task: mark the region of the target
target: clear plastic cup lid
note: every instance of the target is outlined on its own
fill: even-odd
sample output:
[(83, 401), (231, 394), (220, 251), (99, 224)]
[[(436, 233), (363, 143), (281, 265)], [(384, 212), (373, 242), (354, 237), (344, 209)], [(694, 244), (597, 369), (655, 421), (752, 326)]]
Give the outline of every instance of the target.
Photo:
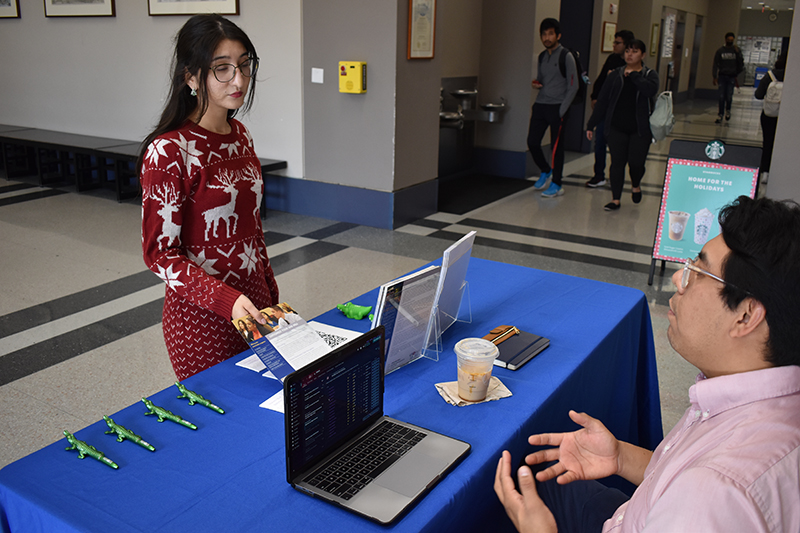
[(466, 338), (459, 341), (455, 346), (455, 351), (460, 357), (478, 360), (493, 359), (497, 357), (499, 350), (497, 346), (488, 340), (481, 338)]

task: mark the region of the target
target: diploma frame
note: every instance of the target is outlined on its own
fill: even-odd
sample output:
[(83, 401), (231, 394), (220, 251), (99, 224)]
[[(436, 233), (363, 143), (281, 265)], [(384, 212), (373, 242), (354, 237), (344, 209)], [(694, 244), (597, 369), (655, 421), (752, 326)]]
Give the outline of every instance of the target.
[(84, 3), (80, 2), (70, 3), (56, 3), (52, 0), (44, 0), (44, 9), (46, 17), (98, 17), (102, 16), (115, 17), (115, 4), (114, 0), (104, 0), (94, 3)]
[(650, 50), (649, 52), (650, 56), (656, 56), (658, 52), (658, 42), (660, 34), (659, 33), (659, 24), (655, 22), (652, 26), (650, 42)]
[(148, 0), (148, 13), (150, 16), (173, 15), (189, 15), (213, 13), (224, 15), (239, 15), (239, 0), (174, 0), (167, 2), (160, 2), (157, 0)]
[(408, 44), (407, 55), (407, 59), (430, 59), (434, 58), (435, 38), (436, 10), (436, 0), (409, 0)]
[(603, 34), (601, 51), (605, 53), (606, 52), (613, 52), (614, 40), (615, 35), (617, 26), (615, 22), (611, 22), (605, 21), (603, 27)]
[(21, 18), (20, 13), (19, 0), (11, 0), (7, 6), (0, 6), (0, 18)]

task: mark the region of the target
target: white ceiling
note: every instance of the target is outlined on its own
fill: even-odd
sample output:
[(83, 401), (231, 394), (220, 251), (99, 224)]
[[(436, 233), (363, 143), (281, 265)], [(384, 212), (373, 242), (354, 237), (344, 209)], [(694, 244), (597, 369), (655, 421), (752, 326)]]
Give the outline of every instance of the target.
[(786, 11), (795, 7), (795, 0), (742, 0), (742, 9), (747, 9), (760, 10), (768, 5), (767, 9), (779, 11)]

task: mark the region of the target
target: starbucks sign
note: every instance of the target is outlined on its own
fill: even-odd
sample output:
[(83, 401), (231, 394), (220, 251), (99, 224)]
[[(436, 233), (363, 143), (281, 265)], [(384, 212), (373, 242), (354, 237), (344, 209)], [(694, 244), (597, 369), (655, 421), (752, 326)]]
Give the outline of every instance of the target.
[(723, 142), (719, 140), (715, 140), (708, 143), (705, 149), (705, 153), (708, 158), (712, 160), (718, 160), (724, 155), (725, 151), (725, 146)]

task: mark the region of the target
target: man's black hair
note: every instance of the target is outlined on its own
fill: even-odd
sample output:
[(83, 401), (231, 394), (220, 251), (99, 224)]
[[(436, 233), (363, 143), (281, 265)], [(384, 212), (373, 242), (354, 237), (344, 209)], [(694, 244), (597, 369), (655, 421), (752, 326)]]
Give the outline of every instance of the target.
[(540, 25), (540, 35), (544, 33), (547, 29), (554, 29), (557, 36), (561, 34), (560, 28), (560, 24), (558, 20), (554, 18), (545, 18)]
[(729, 32), (727, 33), (726, 33), (725, 37), (726, 41), (728, 37), (733, 37), (735, 40), (735, 34), (733, 32)]
[(741, 196), (720, 211), (719, 220), (722, 236), (730, 251), (721, 268), (722, 277), (729, 283), (722, 288), (722, 297), (728, 307), (733, 310), (747, 297), (751, 296), (764, 306), (769, 333), (764, 352), (764, 359), (773, 366), (800, 365), (800, 205), (792, 201), (777, 201), (766, 198), (754, 200), (746, 196)]
[(628, 30), (621, 30), (615, 33), (615, 37), (620, 37), (624, 42), (626, 49), (628, 45), (635, 37), (633, 32)]
[(637, 39), (633, 39), (628, 43), (626, 45), (626, 50), (630, 48), (636, 49), (641, 51), (643, 55), (646, 54), (646, 47), (645, 43), (641, 40)]

